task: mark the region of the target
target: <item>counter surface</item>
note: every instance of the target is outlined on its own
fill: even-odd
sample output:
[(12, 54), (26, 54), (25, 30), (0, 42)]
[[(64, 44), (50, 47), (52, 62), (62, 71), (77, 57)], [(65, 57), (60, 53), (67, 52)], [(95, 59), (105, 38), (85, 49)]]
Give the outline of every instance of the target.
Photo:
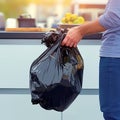
[[(0, 31), (0, 39), (42, 39), (45, 35), (46, 32), (10, 32)], [(98, 33), (96, 34), (88, 35), (83, 38), (84, 39), (86, 40), (89, 39), (95, 40), (96, 38), (97, 40), (101, 39), (102, 33)]]

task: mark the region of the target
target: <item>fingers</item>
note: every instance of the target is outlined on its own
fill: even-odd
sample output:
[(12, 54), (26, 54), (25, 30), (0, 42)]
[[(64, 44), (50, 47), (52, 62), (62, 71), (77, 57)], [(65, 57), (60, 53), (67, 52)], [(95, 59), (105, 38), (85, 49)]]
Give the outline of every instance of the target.
[(67, 40), (67, 35), (62, 42), (63, 47), (65, 44), (66, 46)]
[(77, 43), (75, 43), (73, 47), (77, 47)]
[(72, 42), (67, 46), (72, 47), (74, 46), (74, 43)]
[(67, 35), (62, 42), (62, 46), (63, 46), (76, 47), (77, 46), (77, 42), (76, 44), (75, 41)]

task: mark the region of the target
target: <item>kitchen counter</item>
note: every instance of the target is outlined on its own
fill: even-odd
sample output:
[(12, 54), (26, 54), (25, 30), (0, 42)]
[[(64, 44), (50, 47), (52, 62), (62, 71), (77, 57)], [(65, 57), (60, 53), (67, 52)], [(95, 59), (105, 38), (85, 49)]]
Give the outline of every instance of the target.
[[(4, 120), (13, 120), (30, 119), (28, 120), (38, 119), (38, 116), (41, 116), (42, 119), (47, 120), (51, 119), (52, 120), (64, 120), (60, 118), (65, 118), (69, 116), (69, 120), (75, 116), (79, 119), (79, 117), (86, 120), (86, 113), (90, 113), (90, 119), (99, 118), (101, 120), (99, 112), (99, 108), (98, 110), (95, 109), (99, 107), (98, 98), (99, 91), (98, 85), (99, 87), (98, 81), (99, 77), (98, 72), (99, 66), (99, 50), (101, 43), (101, 33), (92, 35), (86, 36), (79, 42), (78, 47), (79, 50), (84, 60), (84, 66), (83, 83), (82, 90), (80, 94), (71, 106), (64, 112), (64, 116), (58, 112), (54, 111), (46, 111), (41, 108), (42, 107), (36, 106), (32, 106), (31, 102), (30, 101), (31, 99), (29, 85), (29, 73), (30, 67), (32, 63), (39, 55), (43, 53), (44, 50), (46, 50), (46, 46), (42, 44), (41, 43), (41, 39), (45, 36), (45, 32), (2, 32), (1, 30), (0, 35), (0, 74), (1, 72), (0, 79), (0, 95), (1, 105), (0, 103), (1, 108), (3, 108), (0, 112), (3, 113), (1, 117)], [(71, 116), (69, 115), (72, 113), (76, 113)], [(25, 110), (23, 112), (23, 105)], [(87, 109), (80, 109), (82, 108), (86, 108)], [(93, 102), (87, 102), (89, 101), (87, 100), (91, 101)], [(81, 115), (79, 114), (82, 113)], [(23, 114), (22, 116), (20, 115)]]
[[(42, 39), (45, 35), (46, 32), (10, 32), (0, 31), (0, 39)], [(97, 39), (101, 39), (102, 33), (98, 33), (96, 34), (88, 35), (83, 38), (83, 39), (87, 40), (88, 39), (96, 40), (95, 39), (99, 40)]]
[(8, 32), (0, 31), (0, 39), (41, 39), (45, 36), (45, 32)]
[[(13, 93), (17, 91), (21, 93), (28, 93), (28, 88), (29, 88), (28, 84), (29, 80), (29, 69), (31, 64), (46, 48), (45, 46), (41, 44), (41, 40), (45, 35), (46, 32), (8, 32), (0, 31), (0, 53), (1, 55), (0, 60), (1, 58), (0, 65), (1, 65), (0, 72), (2, 73), (0, 79), (1, 80), (0, 87), (0, 92), (2, 89), (2, 93), (9, 93), (10, 89), (11, 91), (11, 93)], [(98, 94), (98, 68), (99, 50), (101, 42), (101, 38), (102, 34), (100, 33), (96, 34), (85, 36), (78, 45), (78, 47), (84, 59), (85, 66), (84, 75), (84, 81), (82, 94)], [(95, 69), (94, 70), (94, 73), (91, 73), (91, 68)], [(11, 70), (12, 67), (12, 72)], [(89, 81), (88, 79), (89, 77)]]
[[(40, 45), (41, 43), (41, 39), (45, 36), (46, 32), (10, 32), (0, 31), (0, 44), (4, 44), (8, 45), (6, 44), (17, 45)], [(101, 44), (101, 39), (102, 33), (98, 33), (96, 34), (95, 34), (84, 36), (83, 40), (78, 44), (91, 45), (97, 45)]]

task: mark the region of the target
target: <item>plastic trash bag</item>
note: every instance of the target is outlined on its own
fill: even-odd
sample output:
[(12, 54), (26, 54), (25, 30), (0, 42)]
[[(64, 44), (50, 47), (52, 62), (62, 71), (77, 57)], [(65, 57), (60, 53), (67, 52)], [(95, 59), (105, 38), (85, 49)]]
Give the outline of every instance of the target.
[(82, 88), (83, 74), (84, 65), (82, 57), (79, 52), (77, 48), (72, 48), (64, 46), (61, 46), (61, 42), (64, 38), (64, 34), (56, 33), (51, 33), (47, 35), (43, 41), (45, 43), (48, 48), (33, 62), (30, 68), (30, 82), (31, 100), (32, 104), (38, 104), (43, 108), (47, 110), (51, 110), (52, 109), (58, 111), (63, 111), (69, 107), (70, 105), (75, 99), (79, 94)]

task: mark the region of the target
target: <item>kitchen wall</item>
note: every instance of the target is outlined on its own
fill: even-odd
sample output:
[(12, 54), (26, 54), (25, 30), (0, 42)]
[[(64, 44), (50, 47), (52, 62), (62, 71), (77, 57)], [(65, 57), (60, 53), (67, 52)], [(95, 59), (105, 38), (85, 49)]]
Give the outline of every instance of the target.
[[(54, 16), (58, 18), (58, 22), (60, 22), (61, 18), (63, 17), (66, 12), (71, 12), (76, 13), (83, 16), (85, 19), (85, 20), (89, 21), (95, 19), (104, 12), (104, 8), (99, 7), (101, 6), (105, 6), (108, 0), (100, 0), (102, 1), (94, 0), (74, 0), (65, 5), (62, 3), (64, 0), (61, 1), (61, 0), (58, 0), (58, 4), (56, 1), (56, 4), (47, 5), (43, 4), (38, 4), (34, 2), (30, 2), (24, 9), (24, 10), (23, 9), (23, 7), (20, 7), (23, 4), (20, 4), (18, 9), (19, 9), (19, 11), (16, 16), (17, 16), (18, 18), (20, 14), (20, 10), (21, 11), (25, 11), (27, 13), (31, 15), (31, 17), (36, 19), (37, 23), (38, 24), (42, 26), (43, 28), (45, 24), (46, 25), (48, 21), (50, 21), (49, 17), (50, 19), (52, 16), (54, 20)], [(15, 15), (10, 13), (13, 13), (9, 10), (13, 9), (10, 7), (12, 6), (11, 4), (9, 5), (6, 1), (6, 5), (8, 5), (9, 11), (7, 11), (5, 7), (1, 8), (0, 7), (0, 11), (4, 11), (3, 14), (5, 15), (6, 19), (8, 14), (9, 16), (7, 17), (12, 17), (11, 18), (15, 17)], [(90, 5), (99, 6), (95, 8), (93, 8), (85, 5)], [(76, 10), (73, 10), (74, 8), (73, 6), (77, 3), (77, 7), (78, 6)], [(16, 10), (15, 6), (14, 4), (14, 10), (15, 8)], [(18, 4), (17, 1), (15, 4)], [(0, 5), (2, 5), (1, 3), (0, 1)], [(4, 1), (6, 0), (2, 0)]]

